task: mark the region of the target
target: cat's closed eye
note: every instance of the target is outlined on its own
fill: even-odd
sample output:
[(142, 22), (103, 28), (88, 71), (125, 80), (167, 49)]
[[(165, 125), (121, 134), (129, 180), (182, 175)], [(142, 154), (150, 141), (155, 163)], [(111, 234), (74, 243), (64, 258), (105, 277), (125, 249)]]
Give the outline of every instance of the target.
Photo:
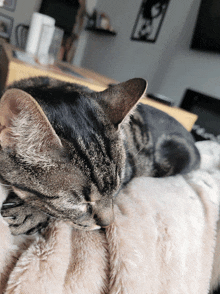
[[(67, 192), (61, 195), (57, 196), (51, 196), (43, 195), (38, 192), (32, 190), (26, 191), (29, 189), (22, 187), (17, 187), (13, 186), (13, 191), (23, 200), (27, 199), (27, 203), (29, 202), (34, 203), (37, 207), (39, 201), (42, 202), (42, 198), (46, 199), (50, 199), (50, 203), (44, 201), (45, 212), (49, 214), (50, 216), (54, 216), (53, 207), (55, 204), (56, 206), (58, 201), (58, 203), (62, 203), (63, 208), (66, 212), (69, 211), (69, 215), (66, 219), (74, 220), (78, 226), (81, 222), (87, 228), (91, 222), (95, 223), (98, 218), (97, 214), (97, 210), (101, 211), (104, 209), (100, 205), (99, 200), (93, 201), (86, 201), (87, 197), (83, 197), (83, 195), (75, 190), (71, 190), (68, 197)], [(62, 214), (62, 210), (60, 210), (61, 217), (63, 218)], [(91, 191), (91, 189), (87, 189), (87, 193)], [(63, 196), (63, 202), (61, 200)], [(85, 191), (85, 189), (82, 190)]]

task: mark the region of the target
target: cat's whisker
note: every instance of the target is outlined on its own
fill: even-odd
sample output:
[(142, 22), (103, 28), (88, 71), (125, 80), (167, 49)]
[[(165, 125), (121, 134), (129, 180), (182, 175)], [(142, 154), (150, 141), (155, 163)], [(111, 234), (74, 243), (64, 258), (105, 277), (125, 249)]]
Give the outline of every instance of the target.
[(10, 187), (11, 187), (11, 185), (7, 185), (7, 184), (0, 183), (1, 186)]
[(7, 203), (3, 203), (2, 207), (3, 206), (11, 206), (17, 204), (14, 202), (9, 202)]
[(125, 148), (126, 153), (127, 152), (131, 150), (135, 150), (136, 149), (133, 145), (133, 147), (127, 149)]
[[(136, 154), (132, 155), (133, 158), (137, 157), (137, 156), (143, 149), (143, 148), (139, 150)], [(130, 149), (126, 149), (126, 151), (128, 151), (132, 149), (131, 147)], [(134, 149), (134, 148), (133, 147), (133, 149)]]
[(136, 154), (135, 153), (133, 157), (136, 157), (143, 149), (144, 148), (140, 149)]

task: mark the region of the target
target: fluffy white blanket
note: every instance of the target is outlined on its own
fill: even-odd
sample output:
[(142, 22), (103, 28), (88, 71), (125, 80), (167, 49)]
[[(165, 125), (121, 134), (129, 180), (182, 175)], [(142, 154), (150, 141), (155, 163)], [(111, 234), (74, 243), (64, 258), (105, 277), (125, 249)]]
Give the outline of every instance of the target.
[[(53, 222), (43, 235), (12, 237), (6, 223), (0, 217), (0, 293), (11, 294), (88, 294), (99, 294), (103, 293), (118, 294), (150, 294), (182, 294), (209, 293), (210, 283), (212, 288), (218, 284), (220, 268), (219, 253), (216, 253), (213, 275), (212, 271), (214, 250), (216, 245), (216, 233), (219, 205), (220, 177), (220, 147), (217, 143), (209, 142), (197, 143), (202, 155), (202, 164), (201, 169), (186, 176), (178, 176), (166, 178), (137, 178), (117, 197), (115, 208), (115, 223), (104, 232), (100, 231), (84, 232), (73, 229), (68, 224), (61, 221)], [(0, 187), (0, 205), (8, 194), (4, 187)], [(220, 234), (217, 238), (220, 245)]]

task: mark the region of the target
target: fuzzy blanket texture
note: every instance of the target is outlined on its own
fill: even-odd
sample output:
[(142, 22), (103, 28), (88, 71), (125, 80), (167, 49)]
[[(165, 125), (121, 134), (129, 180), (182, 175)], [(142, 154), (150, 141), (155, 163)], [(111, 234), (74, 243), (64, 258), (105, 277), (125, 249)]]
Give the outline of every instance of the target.
[[(113, 294), (182, 294), (197, 294), (209, 293), (209, 289), (216, 287), (220, 278), (220, 233), (216, 236), (219, 213), (220, 173), (220, 145), (213, 142), (208, 141), (196, 143), (202, 155), (201, 168), (185, 176), (180, 175), (166, 178), (136, 178), (120, 194), (116, 200), (115, 207), (115, 223), (105, 230), (85, 232), (73, 229), (69, 224), (61, 221), (53, 221), (43, 234), (36, 234), (32, 236), (12, 236), (6, 222), (0, 216), (0, 293), (9, 294), (102, 294), (106, 293)], [(7, 195), (7, 191), (1, 185), (0, 196), (0, 206)]]

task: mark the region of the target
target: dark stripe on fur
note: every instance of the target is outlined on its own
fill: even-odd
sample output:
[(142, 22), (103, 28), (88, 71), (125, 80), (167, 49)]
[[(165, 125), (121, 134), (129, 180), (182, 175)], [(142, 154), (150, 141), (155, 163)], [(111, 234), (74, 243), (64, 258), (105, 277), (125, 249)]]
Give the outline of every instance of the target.
[(89, 185), (90, 186), (85, 186), (83, 187), (83, 191), (82, 192), (85, 199), (85, 200), (89, 202), (90, 201), (91, 201), (90, 195), (91, 193), (91, 186)]
[(25, 233), (25, 234), (30, 235), (34, 234), (34, 233), (38, 232), (47, 227), (50, 219), (50, 218), (49, 216), (45, 222), (42, 222), (38, 223), (38, 225), (32, 228)]
[(142, 133), (143, 124), (138, 120), (134, 118), (132, 118), (130, 125), (131, 132), (133, 136), (134, 147), (135, 146), (137, 148), (138, 152), (141, 148), (141, 147), (137, 139), (137, 133), (135, 131), (135, 126), (137, 126), (141, 132)]
[(128, 150), (126, 153), (126, 160), (125, 173), (122, 185), (122, 187), (127, 185), (131, 180), (132, 179), (134, 178), (136, 173), (136, 169), (134, 157)]
[(59, 196), (50, 196), (43, 194), (40, 193), (36, 191), (20, 185), (18, 184), (13, 183), (12, 186), (13, 186), (18, 189), (23, 191), (32, 193), (33, 194), (42, 199), (52, 199), (50, 200), (55, 199), (59, 199)]

